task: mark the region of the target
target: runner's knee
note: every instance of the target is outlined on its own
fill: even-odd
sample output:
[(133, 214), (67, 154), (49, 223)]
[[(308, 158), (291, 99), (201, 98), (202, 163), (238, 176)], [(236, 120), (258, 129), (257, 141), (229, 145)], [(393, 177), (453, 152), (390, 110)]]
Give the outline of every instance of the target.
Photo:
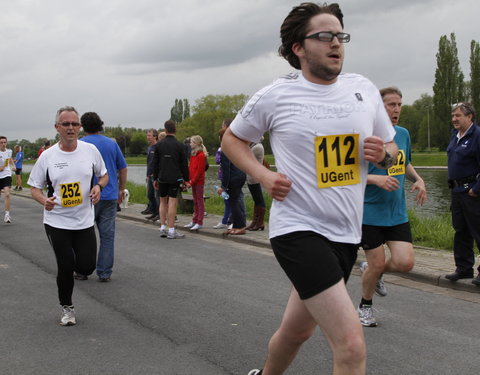
[(410, 258), (402, 262), (396, 263), (395, 266), (397, 267), (395, 267), (398, 272), (402, 272), (403, 273), (408, 272), (413, 268), (414, 264), (414, 260)]
[(376, 257), (372, 259), (369, 259), (368, 262), (368, 268), (370, 272), (376, 273), (380, 274), (384, 272), (385, 264), (385, 259), (382, 257)]
[(309, 339), (313, 334), (315, 330), (315, 325), (313, 328), (303, 329), (299, 330), (285, 329), (281, 327), (278, 331), (279, 338), (283, 340), (287, 341), (292, 344), (300, 345)]
[(346, 336), (345, 338), (334, 350), (335, 361), (353, 366), (362, 362), (366, 360), (366, 347), (364, 339), (361, 333), (352, 332), (352, 333)]

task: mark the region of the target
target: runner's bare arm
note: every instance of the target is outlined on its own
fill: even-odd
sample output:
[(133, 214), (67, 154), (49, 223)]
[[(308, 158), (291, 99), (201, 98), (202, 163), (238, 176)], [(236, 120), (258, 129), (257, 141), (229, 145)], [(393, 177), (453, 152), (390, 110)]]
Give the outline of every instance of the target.
[(250, 143), (235, 136), (228, 128), (222, 139), (222, 151), (225, 153), (232, 163), (247, 174), (258, 180), (272, 198), (280, 201), (284, 200), (291, 188), (291, 182), (285, 175), (268, 170), (260, 163), (256, 159), (248, 145)]

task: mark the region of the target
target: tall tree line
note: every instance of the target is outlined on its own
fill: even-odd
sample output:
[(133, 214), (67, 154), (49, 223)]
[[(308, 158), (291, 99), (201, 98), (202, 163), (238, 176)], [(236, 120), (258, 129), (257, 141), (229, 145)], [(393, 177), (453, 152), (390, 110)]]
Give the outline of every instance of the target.
[(431, 141), (433, 146), (443, 150), (448, 146), (451, 133), (451, 113), (452, 105), (460, 102), (467, 101), (472, 102), (477, 112), (480, 110), (480, 47), (478, 42), (472, 40), (470, 47), (470, 81), (465, 82), (458, 58), (458, 51), (456, 41), (455, 34), (451, 33), (449, 38), (445, 35), (440, 38), (438, 52), (436, 56), (437, 64), (433, 89), (432, 113), (430, 119), (435, 124), (432, 128)]

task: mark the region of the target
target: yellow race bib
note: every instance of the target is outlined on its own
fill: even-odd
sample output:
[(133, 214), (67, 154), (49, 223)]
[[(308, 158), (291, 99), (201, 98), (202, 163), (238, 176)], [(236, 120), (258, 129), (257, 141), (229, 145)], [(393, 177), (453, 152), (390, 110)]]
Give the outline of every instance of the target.
[(361, 180), (360, 175), (359, 144), (359, 134), (344, 134), (342, 135), (319, 136), (315, 137), (315, 152), (318, 187), (323, 188), (358, 184)]
[(404, 150), (399, 150), (398, 152), (397, 159), (395, 163), (392, 167), (388, 169), (388, 175), (390, 176), (401, 175), (405, 174), (406, 170), (406, 159)]
[(83, 202), (82, 191), (81, 192), (80, 182), (73, 182), (71, 183), (60, 184), (60, 189), (61, 201), (62, 207), (73, 207), (79, 205)]

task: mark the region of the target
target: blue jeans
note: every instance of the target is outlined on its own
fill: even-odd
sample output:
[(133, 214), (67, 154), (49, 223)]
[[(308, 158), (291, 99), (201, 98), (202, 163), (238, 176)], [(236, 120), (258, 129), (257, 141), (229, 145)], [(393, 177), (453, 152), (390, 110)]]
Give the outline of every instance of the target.
[(245, 177), (242, 178), (231, 180), (228, 188), (228, 192), (230, 196), (229, 200), (231, 211), (232, 220), (234, 229), (243, 228), (246, 226), (246, 220), (244, 204), (244, 200), (240, 199), (243, 195), (242, 188), (245, 182)]
[(101, 200), (95, 207), (95, 220), (99, 234), (100, 241), (96, 271), (98, 276), (102, 278), (111, 277), (114, 260), (114, 248), (115, 226), (115, 220), (117, 212), (117, 200)]
[(222, 224), (226, 224), (225, 225), (229, 224), (229, 220), (231, 215), (231, 210), (229, 200), (224, 200), (224, 204), (225, 206), (224, 211), (224, 215), (222, 219)]

